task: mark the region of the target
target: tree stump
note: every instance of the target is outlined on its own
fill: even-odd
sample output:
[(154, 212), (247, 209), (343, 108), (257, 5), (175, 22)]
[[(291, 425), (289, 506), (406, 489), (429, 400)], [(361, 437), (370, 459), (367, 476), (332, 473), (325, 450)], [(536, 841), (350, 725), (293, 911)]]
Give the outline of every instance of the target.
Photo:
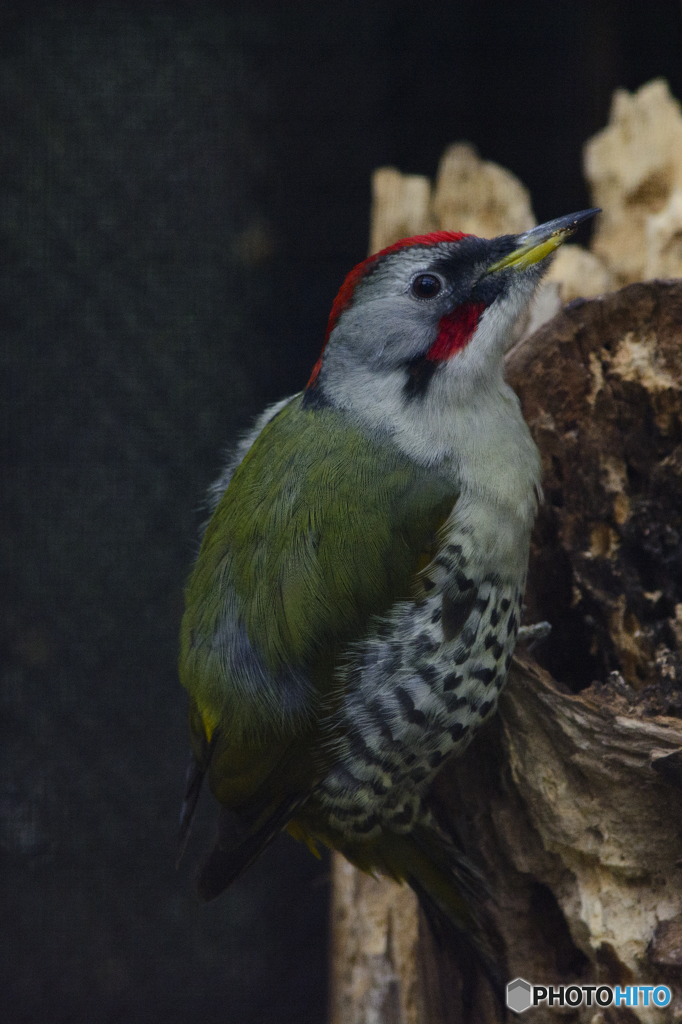
[[(581, 1007), (559, 1011), (565, 1021), (603, 1024), (682, 1020), (682, 281), (634, 284), (598, 299), (575, 301), (508, 355), (508, 373), (543, 459), (545, 499), (533, 538), (525, 621), (550, 620), (553, 634), (533, 651), (518, 648), (498, 715), (475, 739), (463, 759), (447, 764), (434, 786), (434, 798), (468, 854), (488, 878), (496, 900), (491, 912), (499, 938), (501, 972), (507, 980), (520, 976), (535, 984), (667, 984), (674, 995), (667, 1009)], [(463, 1016), (459, 967), (436, 950), (410, 890), (384, 880), (364, 879), (337, 857), (334, 866), (332, 1024), (492, 1024), (499, 1016), (485, 984), (479, 983), (473, 1010)], [(523, 1014), (527, 1022), (557, 1021), (557, 1009), (538, 1007)]]

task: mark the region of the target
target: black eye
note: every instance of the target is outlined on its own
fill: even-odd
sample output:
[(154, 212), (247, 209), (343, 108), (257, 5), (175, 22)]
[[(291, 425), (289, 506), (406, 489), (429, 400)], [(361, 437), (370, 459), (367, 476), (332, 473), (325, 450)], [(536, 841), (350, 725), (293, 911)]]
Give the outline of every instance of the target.
[(414, 280), (412, 284), (412, 293), (417, 297), (423, 299), (429, 299), (434, 297), (441, 291), (441, 281), (435, 275), (426, 273), (418, 275)]

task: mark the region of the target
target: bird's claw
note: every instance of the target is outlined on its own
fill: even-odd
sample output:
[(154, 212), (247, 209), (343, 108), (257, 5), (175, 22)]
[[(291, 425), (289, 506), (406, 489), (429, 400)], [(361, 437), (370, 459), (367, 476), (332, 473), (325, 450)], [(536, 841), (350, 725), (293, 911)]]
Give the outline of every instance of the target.
[(552, 627), (549, 622), (544, 621), (526, 626), (521, 626), (518, 631), (517, 642), (526, 644), (533, 643), (546, 638), (551, 632)]

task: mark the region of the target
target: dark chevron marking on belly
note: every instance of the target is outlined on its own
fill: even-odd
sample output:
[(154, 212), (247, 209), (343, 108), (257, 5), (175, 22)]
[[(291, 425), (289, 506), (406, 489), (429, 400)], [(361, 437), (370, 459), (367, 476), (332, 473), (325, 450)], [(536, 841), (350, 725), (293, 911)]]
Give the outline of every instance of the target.
[[(343, 709), (335, 718), (329, 734), (337, 737), (329, 743), (338, 759), (311, 799), (333, 828), (345, 836), (371, 840), (384, 828), (407, 832), (420, 812), (421, 798), (446, 758), (466, 748), (478, 727), (493, 713), (510, 665), (516, 637), (523, 586), (502, 586), (491, 576), (470, 587), (472, 594), (468, 615), (458, 635), (449, 642), (444, 638), (442, 588), (435, 583), (429, 596), (414, 604), (403, 605), (392, 615), (392, 629), (384, 624), (358, 648), (352, 667), (346, 674), (346, 694)], [(453, 570), (455, 552), (444, 549), (443, 557)]]

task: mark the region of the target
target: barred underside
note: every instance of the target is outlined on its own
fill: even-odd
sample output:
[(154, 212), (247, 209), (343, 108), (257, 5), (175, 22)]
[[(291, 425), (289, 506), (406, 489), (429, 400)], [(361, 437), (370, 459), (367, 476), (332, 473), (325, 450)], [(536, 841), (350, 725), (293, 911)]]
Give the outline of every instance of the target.
[[(526, 574), (517, 580), (500, 580), (500, 573), (482, 572), (471, 530), (462, 532), (454, 531), (424, 575), (423, 584), (428, 595), (413, 603), (400, 603), (370, 638), (357, 647), (349, 663), (342, 672), (345, 695), (342, 709), (330, 724), (335, 765), (312, 797), (333, 829), (352, 840), (373, 840), (383, 828), (406, 833), (421, 816), (420, 801), (447, 756), (464, 751), (477, 729), (496, 709), (498, 696), (506, 680), (518, 632)], [(469, 611), (456, 636), (448, 640), (442, 612), (455, 597)]]

